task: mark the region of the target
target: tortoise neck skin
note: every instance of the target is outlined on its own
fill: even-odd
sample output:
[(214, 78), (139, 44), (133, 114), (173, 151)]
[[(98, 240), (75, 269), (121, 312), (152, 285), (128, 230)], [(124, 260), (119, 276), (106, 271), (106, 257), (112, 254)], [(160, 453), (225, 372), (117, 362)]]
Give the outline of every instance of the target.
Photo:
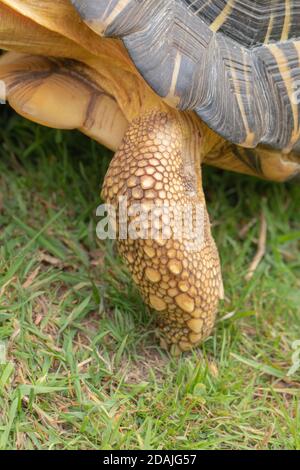
[[(103, 199), (116, 209), (118, 226), (117, 238), (119, 252), (124, 259), (146, 303), (157, 312), (158, 323), (162, 347), (171, 348), (173, 355), (188, 350), (195, 346), (209, 335), (213, 326), (219, 299), (222, 295), (223, 290), (219, 258), (211, 233), (201, 179), (202, 136), (197, 123), (192, 116), (174, 112), (152, 111), (133, 121), (127, 131), (120, 147), (112, 161), (105, 179), (102, 194)], [(126, 210), (126, 229), (124, 237), (124, 219), (122, 214), (123, 226), (119, 225), (121, 218), (121, 203)]]

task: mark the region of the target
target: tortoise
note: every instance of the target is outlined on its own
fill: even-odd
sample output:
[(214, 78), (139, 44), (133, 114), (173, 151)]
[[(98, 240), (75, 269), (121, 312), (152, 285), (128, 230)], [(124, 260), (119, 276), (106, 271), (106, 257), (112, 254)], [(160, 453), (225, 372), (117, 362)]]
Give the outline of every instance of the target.
[[(117, 223), (116, 235), (118, 247), (147, 305), (156, 311), (161, 344), (176, 354), (196, 346), (208, 336), (213, 328), (219, 300), (224, 295), (219, 255), (213, 239), (202, 185), (201, 166), (206, 164), (279, 182), (294, 178), (300, 171), (300, 0), (0, 0), (0, 48), (9, 51), (0, 58), (0, 78), (5, 86), (6, 99), (17, 112), (29, 119), (54, 128), (78, 129), (115, 152), (103, 185), (102, 198), (114, 209)], [(137, 224), (137, 230), (123, 235), (122, 227)], [(183, 215), (189, 215), (189, 221), (179, 234)], [(128, 212), (121, 222), (121, 204)], [(144, 209), (146, 214), (144, 219), (139, 218)]]

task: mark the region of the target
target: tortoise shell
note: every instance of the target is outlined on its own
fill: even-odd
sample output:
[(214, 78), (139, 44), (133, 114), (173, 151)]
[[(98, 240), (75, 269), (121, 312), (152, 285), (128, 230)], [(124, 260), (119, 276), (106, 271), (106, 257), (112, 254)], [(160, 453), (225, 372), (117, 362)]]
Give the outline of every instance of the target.
[(261, 143), (287, 152), (300, 150), (300, 0), (109, 0), (71, 0), (83, 19), (93, 30), (102, 35), (122, 38), (133, 60), (143, 76), (157, 93), (175, 107), (194, 110), (212, 129), (231, 142), (247, 147), (254, 147)]

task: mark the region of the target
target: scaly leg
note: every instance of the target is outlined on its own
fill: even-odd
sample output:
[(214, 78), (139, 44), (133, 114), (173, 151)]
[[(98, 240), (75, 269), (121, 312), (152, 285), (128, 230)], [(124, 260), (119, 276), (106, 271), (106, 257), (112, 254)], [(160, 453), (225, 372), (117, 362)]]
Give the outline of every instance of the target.
[[(191, 349), (209, 335), (214, 324), (218, 301), (222, 294), (223, 287), (218, 253), (212, 236), (201, 181), (200, 155), (201, 151), (201, 138), (192, 118), (178, 113), (170, 114), (159, 112), (153, 112), (133, 122), (126, 133), (120, 148), (114, 156), (105, 179), (102, 195), (104, 200), (115, 208), (121, 223), (121, 205), (128, 212), (127, 227), (128, 234), (124, 235), (124, 227), (118, 231), (118, 249), (125, 260), (140, 291), (147, 305), (157, 311), (163, 346), (170, 347), (174, 354)], [(129, 227), (135, 227), (140, 230), (137, 235)], [(147, 214), (142, 223), (141, 213)]]

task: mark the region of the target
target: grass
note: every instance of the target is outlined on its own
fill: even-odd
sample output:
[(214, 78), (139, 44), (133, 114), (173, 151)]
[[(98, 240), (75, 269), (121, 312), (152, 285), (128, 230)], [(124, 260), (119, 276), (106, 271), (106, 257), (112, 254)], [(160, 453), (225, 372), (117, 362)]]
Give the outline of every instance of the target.
[[(0, 155), (0, 345), (0, 449), (300, 449), (300, 370), (292, 343), (300, 338), (300, 221), (299, 217), (300, 195), (299, 183), (278, 185), (213, 169), (204, 169), (206, 193), (215, 237), (221, 253), (226, 294), (213, 335), (198, 349), (175, 360), (157, 347), (154, 318), (143, 304), (111, 242), (101, 242), (95, 237), (96, 211), (102, 181), (111, 157), (110, 153), (79, 133), (51, 130), (29, 123), (1, 106)], [(256, 250), (261, 210), (266, 218), (268, 227), (267, 253), (251, 281), (247, 283), (244, 278)]]

